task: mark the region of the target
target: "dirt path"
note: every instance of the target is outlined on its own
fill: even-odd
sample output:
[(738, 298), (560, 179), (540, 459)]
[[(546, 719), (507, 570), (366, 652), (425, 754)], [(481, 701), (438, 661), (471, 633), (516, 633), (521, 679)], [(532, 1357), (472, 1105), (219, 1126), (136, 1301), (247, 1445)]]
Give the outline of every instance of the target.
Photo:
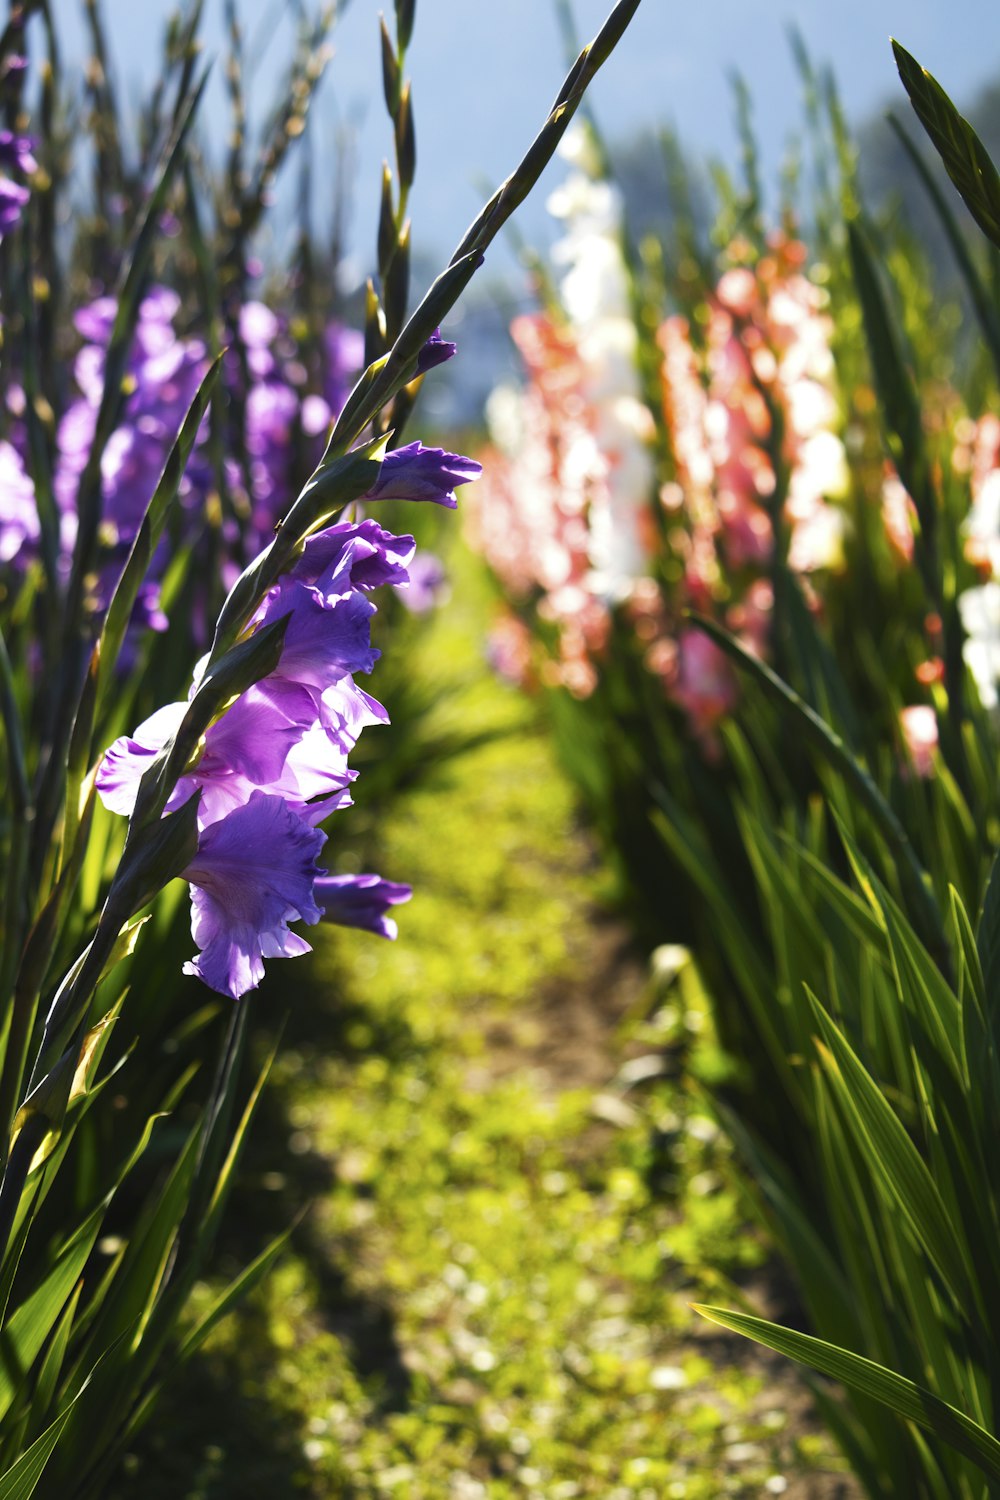
[[(653, 993), (624, 927), (602, 912), (600, 864), (576, 821), (571, 794), (532, 715), (479, 671), (472, 688), (498, 734), (434, 767), (380, 810), (370, 855), (387, 877), (412, 879), (417, 891), (394, 946), (351, 933), (333, 934), (317, 954), (306, 990), (297, 964), (280, 975), (295, 991), (261, 993), (262, 1011), (287, 997), (292, 1015), (221, 1258), (230, 1274), (305, 1207), (286, 1259), (248, 1306), (221, 1329), (108, 1500), (272, 1500), (276, 1497), (431, 1500), (716, 1500), (721, 1496), (845, 1500), (853, 1494), (811, 1418), (807, 1390), (794, 1368), (695, 1319), (690, 1300), (730, 1300), (731, 1283), (764, 1286), (765, 1257), (733, 1194), (728, 1150), (683, 1080), (685, 1050), (705, 1043), (704, 1017), (674, 993)], [(663, 1058), (663, 1069), (630, 1087), (620, 1069), (635, 1057)], [(468, 640), (460, 615), (449, 627)]]

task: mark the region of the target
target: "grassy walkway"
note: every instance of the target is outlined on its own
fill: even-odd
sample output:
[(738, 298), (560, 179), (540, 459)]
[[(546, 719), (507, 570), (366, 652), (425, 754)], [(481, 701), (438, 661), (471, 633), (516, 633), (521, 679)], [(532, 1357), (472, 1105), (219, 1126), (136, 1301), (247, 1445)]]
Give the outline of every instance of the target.
[(531, 711), (479, 667), (480, 609), (470, 588), (462, 610), (450, 607), (421, 649), (427, 666), (445, 656), (467, 685), (438, 711), (454, 724), (471, 714), (498, 733), (424, 773), (378, 813), (372, 866), (418, 888), (394, 946), (351, 933), (335, 933), (318, 953), (309, 990), (298, 995), (223, 1258), (236, 1262), (307, 1203), (288, 1254), (266, 1287), (220, 1333), (144, 1442), (114, 1500), (212, 1500), (398, 1496), (413, 1500), (491, 1500), (495, 1497), (716, 1500), (719, 1495), (829, 1497), (848, 1492), (828, 1472), (827, 1446), (801, 1419), (806, 1400), (790, 1369), (695, 1326), (688, 1299), (718, 1293), (723, 1273), (751, 1280), (762, 1257), (726, 1185), (726, 1152), (686, 1080), (715, 1061), (694, 973), (648, 981), (615, 922), (600, 914), (600, 866), (574, 819), (571, 796)]

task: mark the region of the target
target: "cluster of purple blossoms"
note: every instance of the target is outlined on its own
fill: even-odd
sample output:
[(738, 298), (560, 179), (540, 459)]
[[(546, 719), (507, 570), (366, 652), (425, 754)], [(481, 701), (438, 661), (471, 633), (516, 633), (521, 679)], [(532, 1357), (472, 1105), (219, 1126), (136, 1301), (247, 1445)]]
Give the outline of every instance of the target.
[[(223, 380), (242, 422), (227, 444), (225, 479), (243, 521), (230, 514), (223, 526), (230, 559), (223, 564), (224, 582), (231, 585), (244, 559), (261, 551), (296, 493), (296, 466), (304, 451), (309, 469), (318, 460), (329, 425), (339, 413), (363, 360), (363, 337), (335, 322), (323, 334), (322, 394), (302, 392), (310, 378), (283, 321), (260, 302), (250, 302), (241, 310), (238, 334), (242, 353), (228, 351)], [(181, 299), (167, 287), (153, 286), (140, 304), (126, 379), (127, 394), (120, 423), (106, 444), (101, 463), (102, 513), (99, 562), (91, 581), (90, 606), (96, 621), (105, 613), (175, 437), (208, 366), (205, 341), (176, 331)], [(66, 407), (57, 426), (54, 489), (60, 515), (60, 549), (66, 573), (77, 533), (79, 485), (93, 442), (104, 383), (106, 355), (117, 310), (115, 298), (102, 296), (78, 310), (73, 321), (83, 341), (72, 367), (77, 393)], [(25, 470), (27, 436), (23, 421), (24, 391), (14, 382), (7, 391), (11, 441), (0, 442), (0, 561), (22, 571), (38, 554), (39, 531), (32, 484)], [(206, 443), (207, 423), (182, 479), (180, 495), (188, 536), (197, 534), (214, 481)], [(161, 610), (159, 581), (168, 559), (168, 542), (163, 540), (136, 603), (134, 628), (164, 630), (167, 622)]]
[[(395, 937), (389, 908), (410, 898), (410, 888), (370, 874), (329, 876), (315, 863), (327, 837), (317, 826), (331, 813), (349, 804), (353, 772), (346, 761), (364, 726), (388, 722), (384, 708), (354, 683), (354, 673), (371, 671), (379, 654), (370, 641), (371, 591), (382, 584), (404, 585), (414, 552), (413, 537), (396, 537), (369, 518), (335, 525), (310, 537), (294, 566), (268, 591), (249, 628), (286, 618), (282, 653), (276, 670), (241, 695), (204, 736), (199, 756), (174, 789), (167, 811), (199, 792), (197, 855), (184, 874), (191, 886), (192, 933), (199, 955), (184, 968), (220, 992), (238, 998), (261, 982), (265, 958), (307, 953), (309, 946), (288, 924), (325, 919)], [(386, 498), (427, 500), (454, 507), (456, 486), (477, 478), (481, 467), (472, 460), (414, 443), (387, 456), (365, 502)], [(181, 722), (186, 704), (168, 705), (109, 749), (97, 773), (97, 788), (109, 810), (128, 816), (134, 808), (140, 779)]]
[(226, 366), (226, 387), (241, 394), (242, 432), (234, 447), (243, 445), (246, 473), (234, 455), (227, 457), (227, 482), (247, 516), (240, 539), (250, 557), (263, 548), (272, 537), (274, 525), (294, 498), (296, 457), (303, 447), (318, 461), (329, 426), (341, 410), (363, 364), (364, 340), (359, 332), (331, 322), (323, 334), (322, 393), (302, 393), (309, 377), (284, 320), (261, 302), (251, 300), (239, 310), (238, 345), (228, 351)]
[(20, 179), (32, 175), (37, 169), (37, 163), (33, 155), (33, 143), (30, 138), (16, 135), (7, 129), (0, 129), (0, 239), (16, 227), (30, 196), (29, 190)]
[[(140, 304), (127, 375), (128, 394), (122, 420), (106, 444), (101, 461), (102, 504), (101, 559), (93, 587), (92, 605), (98, 614), (105, 612), (166, 461), (167, 454), (204, 374), (207, 352), (202, 339), (177, 337), (173, 323), (180, 305), (178, 295), (165, 287), (153, 287)], [(94, 439), (105, 378), (106, 353), (118, 309), (114, 298), (102, 296), (76, 313), (74, 324), (85, 341), (75, 359), (74, 376), (80, 394), (65, 410), (57, 429), (57, 454), (53, 485), (61, 519), (60, 537), (63, 556), (69, 558), (76, 538), (78, 488)], [(165, 629), (156, 580), (166, 561), (165, 546), (155, 560), (137, 604), (137, 624), (156, 629)], [(183, 481), (190, 496), (191, 479)]]

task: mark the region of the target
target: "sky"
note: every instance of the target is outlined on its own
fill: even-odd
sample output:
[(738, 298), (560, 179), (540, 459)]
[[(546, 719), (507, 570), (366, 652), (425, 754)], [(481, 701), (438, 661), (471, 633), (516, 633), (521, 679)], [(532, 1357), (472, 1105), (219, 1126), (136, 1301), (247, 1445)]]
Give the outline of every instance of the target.
[[(591, 89), (591, 105), (606, 137), (615, 140), (664, 123), (674, 127), (689, 150), (734, 164), (737, 157), (730, 76), (738, 67), (750, 87), (765, 169), (776, 180), (785, 145), (801, 121), (801, 93), (786, 38), (793, 17), (816, 63), (832, 64), (849, 117), (858, 121), (888, 101), (906, 107), (888, 41), (895, 34), (958, 100), (969, 100), (983, 83), (1000, 74), (1000, 33), (992, 0), (717, 0), (642, 0), (629, 31)], [(439, 259), (447, 257), (484, 199), (515, 164), (544, 119), (566, 69), (564, 52), (551, 0), (418, 0), (408, 71), (412, 78), (418, 149), (417, 183), (411, 201), (415, 244)], [(386, 0), (350, 0), (334, 32), (335, 55), (311, 125), (319, 215), (323, 215), (339, 128), (347, 121), (357, 127), (352, 241), (359, 267), (371, 260), (381, 160), (392, 142), (381, 96), (378, 15)], [(124, 99), (137, 98), (155, 74), (160, 32), (173, 0), (103, 0), (120, 91)], [(268, 39), (271, 47), (257, 68), (251, 102), (262, 113), (272, 98), (287, 51), (289, 6), (281, 0), (239, 0), (251, 52)], [(81, 0), (53, 0), (68, 66), (79, 66), (85, 53)], [(532, 200), (518, 214), (518, 228), (530, 241), (547, 235), (544, 198), (564, 169), (551, 167)], [(226, 126), (220, 65), (216, 67), (202, 128), (222, 141)], [(577, 31), (587, 39), (600, 27), (611, 0), (574, 0)], [(222, 56), (222, 0), (206, 0), (205, 44), (208, 56)]]

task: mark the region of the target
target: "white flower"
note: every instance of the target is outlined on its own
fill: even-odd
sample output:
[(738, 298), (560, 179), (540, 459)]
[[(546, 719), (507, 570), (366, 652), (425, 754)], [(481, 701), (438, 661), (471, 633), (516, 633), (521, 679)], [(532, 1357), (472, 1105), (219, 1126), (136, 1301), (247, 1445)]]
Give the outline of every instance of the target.
[(1000, 678), (1000, 583), (991, 582), (968, 590), (959, 596), (958, 603), (962, 623), (968, 638), (963, 647), (964, 660), (975, 680), (983, 706), (989, 709), (995, 708), (998, 702), (997, 683)]

